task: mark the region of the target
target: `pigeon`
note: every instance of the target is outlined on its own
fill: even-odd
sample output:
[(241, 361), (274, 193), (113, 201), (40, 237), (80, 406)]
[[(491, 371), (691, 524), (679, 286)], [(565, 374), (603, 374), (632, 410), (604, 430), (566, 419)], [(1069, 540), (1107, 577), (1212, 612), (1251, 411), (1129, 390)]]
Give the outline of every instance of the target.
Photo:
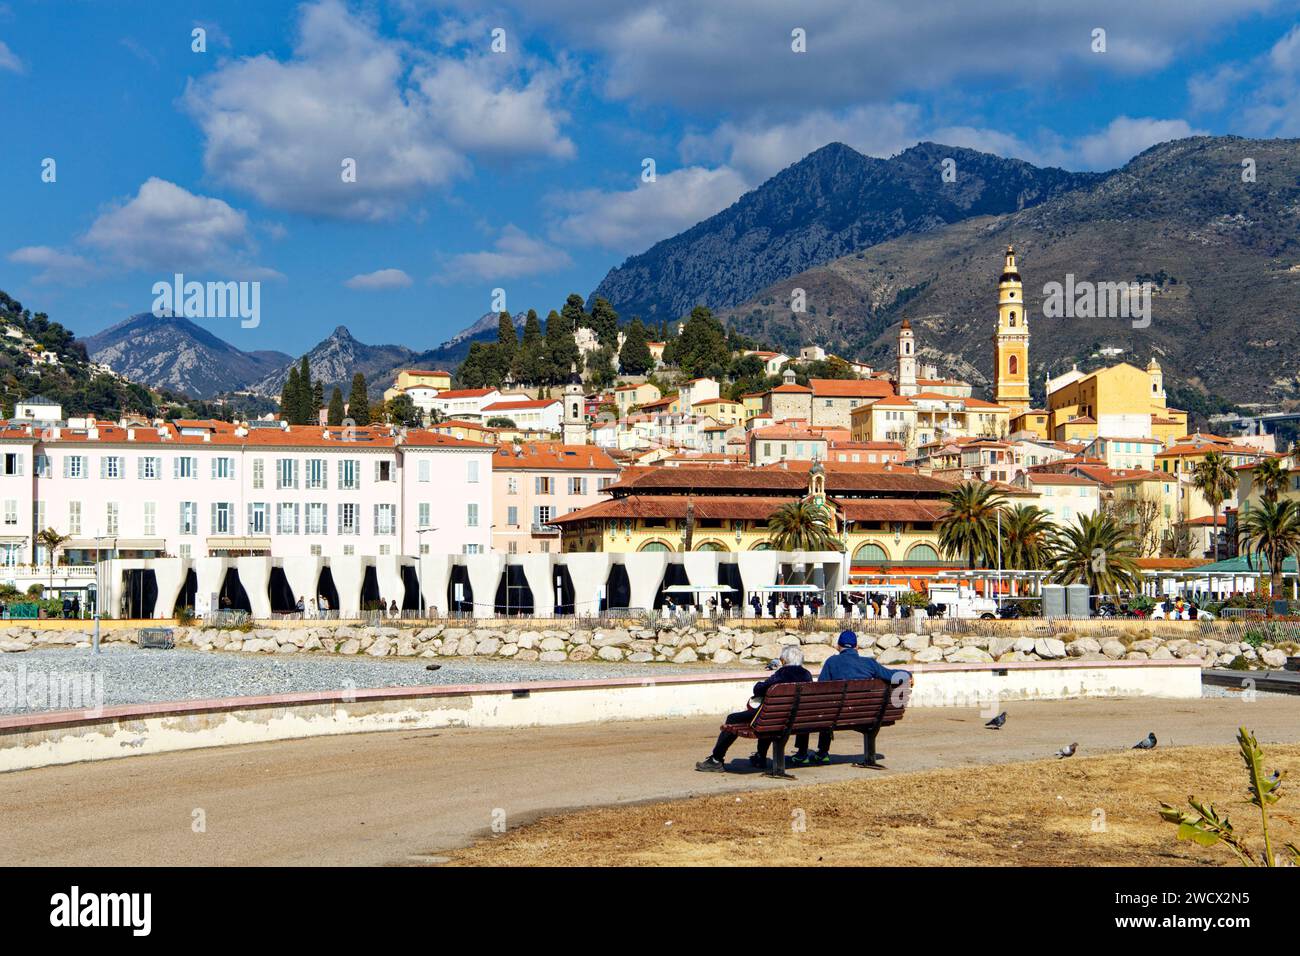
[(985, 727), (991, 729), (998, 729), (1000, 730), (1005, 723), (1007, 718), (1007, 712), (1003, 711), (985, 724)]
[(431, 671), (436, 671), (440, 669), (442, 665), (440, 664), (428, 664), (425, 669)]
[(1154, 749), (1157, 744), (1157, 738), (1153, 731), (1148, 733), (1147, 737), (1135, 744), (1132, 749)]
[(1069, 758), (1075, 754), (1077, 749), (1077, 743), (1072, 743), (1067, 746), (1060, 749), (1054, 755), (1059, 759)]

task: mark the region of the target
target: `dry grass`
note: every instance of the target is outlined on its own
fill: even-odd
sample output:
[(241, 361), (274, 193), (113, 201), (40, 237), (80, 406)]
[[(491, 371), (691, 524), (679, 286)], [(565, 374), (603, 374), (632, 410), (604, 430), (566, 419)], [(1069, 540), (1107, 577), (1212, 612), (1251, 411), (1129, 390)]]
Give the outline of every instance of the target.
[[(861, 780), (693, 798), (674, 802), (595, 809), (551, 817), (449, 854), (452, 865), (535, 866), (590, 865), (654, 866), (699, 865), (924, 865), (1109, 866), (1226, 865), (1234, 861), (1229, 851), (1176, 841), (1174, 827), (1158, 819), (1159, 801), (1182, 806), (1190, 793), (1226, 808), (1240, 831), (1258, 837), (1258, 811), (1244, 803), (1245, 773), (1236, 747), (1198, 747), (888, 775), (865, 771)], [(1300, 839), (1300, 795), (1285, 795), (1272, 813), (1275, 844)], [(1266, 747), (1267, 767), (1284, 769), (1291, 781), (1300, 776), (1300, 745)]]

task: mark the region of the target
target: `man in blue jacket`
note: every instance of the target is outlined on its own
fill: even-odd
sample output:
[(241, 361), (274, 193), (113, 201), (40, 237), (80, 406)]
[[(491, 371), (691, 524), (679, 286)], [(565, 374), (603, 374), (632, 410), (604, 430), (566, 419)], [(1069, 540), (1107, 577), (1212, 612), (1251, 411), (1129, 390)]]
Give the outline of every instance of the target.
[[(817, 681), (873, 679), (883, 679), (896, 687), (911, 681), (911, 673), (905, 670), (896, 670), (885, 667), (873, 658), (860, 657), (857, 648), (857, 634), (851, 630), (844, 630), (837, 640), (838, 653), (824, 662)], [(830, 763), (829, 750), (833, 735), (832, 730), (819, 731), (817, 752), (808, 758), (808, 763), (821, 764)], [(794, 763), (800, 763), (797, 754)]]
[[(769, 688), (777, 684), (791, 682), (812, 682), (812, 674), (803, 667), (803, 653), (798, 645), (788, 645), (782, 650), (780, 658), (782, 666), (765, 679), (756, 683), (753, 689), (753, 697), (762, 699)], [(695, 765), (696, 770), (704, 772), (725, 772), (725, 754), (737, 738), (735, 733), (724, 729), (720, 733), (711, 755)], [(755, 708), (729, 714), (724, 725), (740, 725), (752, 723), (756, 712)], [(760, 753), (751, 758), (751, 765), (760, 766), (765, 762), (765, 749), (760, 741)], [(807, 748), (807, 734), (803, 734), (802, 747)], [(762, 763), (755, 762), (757, 757)]]

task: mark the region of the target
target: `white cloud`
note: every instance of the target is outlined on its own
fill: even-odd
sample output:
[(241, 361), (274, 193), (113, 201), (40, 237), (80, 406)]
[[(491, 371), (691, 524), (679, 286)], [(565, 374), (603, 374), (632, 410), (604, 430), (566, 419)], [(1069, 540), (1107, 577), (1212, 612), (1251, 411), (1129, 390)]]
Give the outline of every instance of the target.
[(0, 70), (6, 70), (17, 73), (23, 73), (25, 69), (24, 65), (19, 58), (3, 40), (0, 40)]
[(1268, 137), (1300, 137), (1300, 24), (1293, 27), (1274, 44), (1268, 52), (1251, 60), (1228, 64), (1209, 74), (1192, 77), (1188, 85), (1193, 106), (1211, 113), (1231, 108), (1232, 119), (1244, 134)]
[(656, 182), (641, 182), (633, 189), (624, 191), (592, 189), (554, 195), (547, 201), (560, 213), (550, 230), (550, 235), (582, 244), (617, 250), (624, 253), (641, 251), (655, 242), (675, 234), (720, 211), (735, 202), (749, 187), (747, 179), (728, 165), (712, 169), (697, 166), (657, 174)]
[(1082, 137), (1072, 150), (1086, 169), (1105, 170), (1121, 166), (1138, 153), (1158, 143), (1195, 135), (1203, 135), (1205, 131), (1192, 128), (1184, 119), (1135, 118), (1120, 116), (1111, 121), (1104, 130)]
[[(267, 54), (227, 62), (187, 88), (183, 103), (205, 134), (204, 167), (221, 182), (253, 195), (269, 206), (334, 218), (373, 220), (391, 218), (420, 194), (469, 173), (471, 156), (508, 159), (523, 153), (563, 158), (573, 155), (574, 146), (559, 130), (566, 116), (548, 105), (558, 76), (544, 67), (533, 68), (523, 80), (517, 60), (480, 51), (457, 58), (428, 54), (403, 41), (381, 37), (368, 18), (350, 11), (340, 0), (323, 0), (303, 7), (292, 57), (282, 61)], [(342, 181), (343, 160), (356, 161), (355, 183)]]
[(81, 241), (125, 268), (169, 271), (205, 269), (236, 270), (246, 278), (271, 277), (278, 274), (251, 264), (248, 257), (256, 251), (247, 215), (221, 200), (192, 193), (168, 181), (153, 177), (144, 182), (134, 197), (113, 205), (97, 217)]
[(452, 257), (437, 277), (438, 281), (445, 283), (468, 280), (496, 281), (548, 273), (572, 266), (572, 260), (566, 252), (526, 233), (512, 224), (507, 224), (501, 231), (491, 250), (460, 254)]
[(28, 266), (41, 270), (35, 277), (33, 281), (39, 284), (57, 283), (66, 284), (80, 284), (97, 273), (99, 269), (90, 260), (78, 255), (61, 251), (49, 246), (31, 246), (18, 249), (8, 255), (8, 260), (16, 264)]
[(344, 285), (351, 289), (365, 291), (387, 290), (411, 286), (413, 281), (409, 275), (401, 269), (387, 268), (366, 274), (358, 274), (345, 281)]
[[(935, 0), (925, 3), (872, 4), (869, 11), (843, 0), (807, 0), (799, 4), (743, 0), (606, 0), (551, 0), (544, 4), (516, 4), (522, 17), (558, 34), (563, 45), (599, 54), (605, 91), (614, 97), (676, 104), (692, 111), (723, 107), (740, 116), (802, 112), (810, 102), (835, 110), (864, 102), (888, 102), (918, 90), (944, 90), (969, 81), (991, 80), (1036, 87), (1063, 76), (1142, 75), (1161, 70), (1202, 40), (1219, 40), (1218, 29), (1247, 15), (1276, 8), (1289, 0), (1097, 0), (1086, 3), (1027, 4), (1024, 0)], [(795, 26), (807, 31), (807, 53), (792, 53), (790, 33)], [(1108, 31), (1106, 53), (1092, 53), (1092, 30), (1100, 25)], [(480, 0), (452, 0), (463, 7), (480, 9)]]

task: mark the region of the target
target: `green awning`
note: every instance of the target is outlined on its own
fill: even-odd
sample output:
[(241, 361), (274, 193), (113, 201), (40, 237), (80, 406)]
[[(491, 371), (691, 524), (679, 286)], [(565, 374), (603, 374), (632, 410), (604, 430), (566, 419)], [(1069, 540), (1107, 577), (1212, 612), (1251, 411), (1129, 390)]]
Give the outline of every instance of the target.
[[(1187, 569), (1188, 573), (1203, 574), (1269, 574), (1268, 562), (1261, 557), (1254, 557), (1249, 560), (1244, 556), (1238, 556), (1201, 566)], [(1296, 559), (1293, 555), (1285, 559), (1283, 566), (1284, 573), (1295, 573), (1297, 569)]]

